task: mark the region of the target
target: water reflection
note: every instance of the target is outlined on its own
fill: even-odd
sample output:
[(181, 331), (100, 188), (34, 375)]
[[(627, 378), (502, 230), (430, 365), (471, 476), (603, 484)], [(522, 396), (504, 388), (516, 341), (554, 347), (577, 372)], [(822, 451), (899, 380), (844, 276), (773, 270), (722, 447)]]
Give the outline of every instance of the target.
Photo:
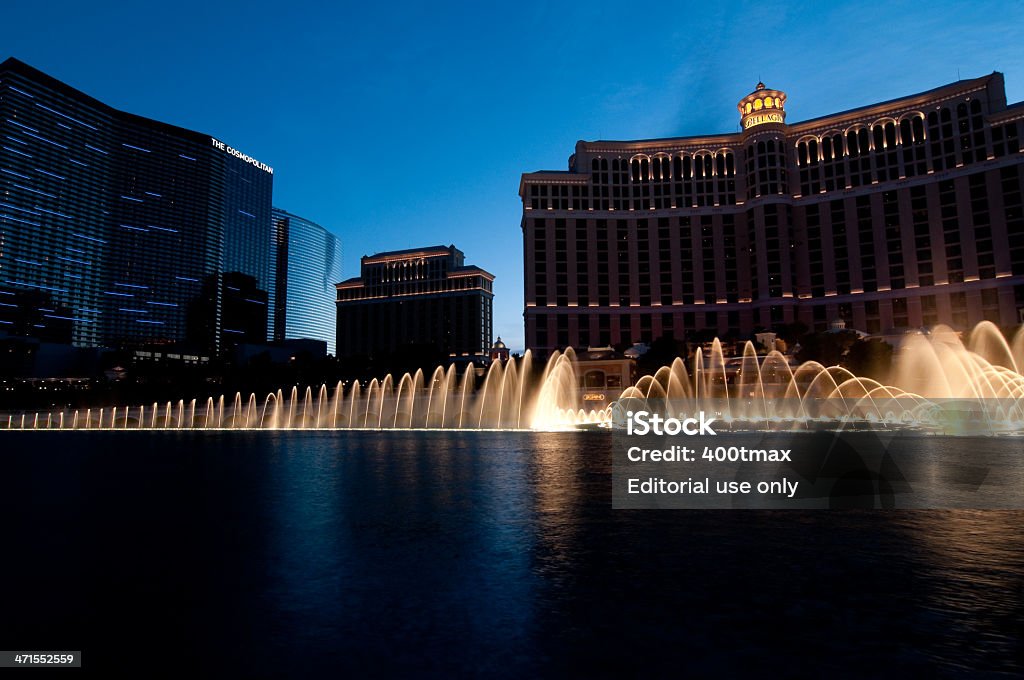
[[(181, 651), (166, 668), (229, 671), (233, 675), (487, 675), (491, 676), (791, 673), (797, 668), (819, 675), (923, 675), (1020, 671), (1024, 564), (1023, 512), (612, 511), (609, 437), (597, 433), (343, 432), (268, 433), (8, 433), (0, 463), (0, 527), (18, 543), (0, 562), (0, 577), (19, 584), (5, 599), (0, 635), (17, 647), (48, 630), (79, 640), (97, 670), (142, 660), (153, 638)], [(52, 592), (42, 609), (34, 592)], [(766, 666), (766, 659), (784, 658), (787, 665)]]
[[(1015, 511), (973, 511), (900, 512), (893, 522), (905, 535), (923, 571), (918, 595), (927, 620), (943, 623), (933, 626), (936, 639), (944, 648), (943, 659), (966, 670), (987, 658), (1021, 658), (1021, 613), (1024, 609), (1024, 534), (1020, 529), (1023, 512)], [(1016, 667), (1004, 662), (994, 667), (1007, 673)]]
[[(458, 658), (469, 648), (497, 672), (511, 650), (525, 655), (529, 631), (534, 628), (533, 593), (538, 581), (530, 566), (534, 539), (526, 452), (509, 448), (507, 438), (407, 432), (384, 437), (374, 433), (351, 433), (346, 436), (311, 432), (299, 437), (285, 437), (268, 473), (278, 480), (270, 486), (270, 524), (288, 529), (277, 533), (271, 558), (301, 567), (293, 574), (283, 569), (270, 577), (276, 612), (286, 620), (298, 613), (322, 625), (322, 630), (301, 629), (314, 645), (331, 638), (334, 650), (316, 652), (348, 667), (370, 666), (386, 658), (388, 668), (423, 669), (424, 649), (430, 649), (437, 670), (456, 671)], [(418, 641), (414, 646), (396, 644), (397, 639)], [(331, 575), (325, 567), (335, 564), (338, 572)]]

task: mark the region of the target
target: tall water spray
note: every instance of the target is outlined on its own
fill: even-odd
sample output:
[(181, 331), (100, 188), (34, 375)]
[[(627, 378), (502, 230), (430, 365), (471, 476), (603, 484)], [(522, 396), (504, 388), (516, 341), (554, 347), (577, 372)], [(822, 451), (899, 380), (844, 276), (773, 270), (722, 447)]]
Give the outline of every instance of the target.
[(890, 376), (882, 382), (855, 375), (844, 367), (808, 362), (796, 366), (777, 350), (760, 356), (751, 342), (745, 343), (738, 357), (727, 359), (717, 338), (706, 353), (698, 348), (689, 362), (678, 358), (630, 386), (609, 407), (587, 410), (582, 407), (577, 355), (571, 348), (551, 354), (540, 376), (535, 375), (531, 351), (518, 360), (492, 363), (482, 376), (470, 365), (460, 374), (454, 365), (350, 384), (283, 389), (260, 396), (256, 394), (198, 398), (145, 405), (0, 415), (0, 429), (122, 430), (127, 429), (560, 429), (616, 423), (626, 407), (639, 404), (684, 415), (708, 410), (723, 423), (736, 429), (780, 429), (865, 423), (877, 426), (930, 427), (949, 430), (950, 421), (969, 421), (981, 431), (1024, 432), (1024, 331), (1018, 330), (1010, 342), (988, 321), (973, 328), (965, 344), (959, 334), (944, 326), (904, 336), (898, 344)]
[(331, 388), (327, 386), (282, 389), (260, 398), (257, 394), (210, 397), (205, 399), (136, 406), (11, 415), (0, 419), (0, 429), (83, 429), (96, 430), (159, 429), (530, 429), (541, 423), (548, 428), (556, 423), (597, 422), (608, 417), (607, 409), (585, 412), (580, 408), (573, 352), (551, 356), (540, 378), (534, 376), (532, 353), (527, 351), (521, 359), (491, 364), (482, 376), (472, 364), (459, 373), (455, 366), (438, 367), (428, 374), (420, 370), (397, 377), (390, 375), (363, 384), (357, 380), (350, 385), (340, 382)]

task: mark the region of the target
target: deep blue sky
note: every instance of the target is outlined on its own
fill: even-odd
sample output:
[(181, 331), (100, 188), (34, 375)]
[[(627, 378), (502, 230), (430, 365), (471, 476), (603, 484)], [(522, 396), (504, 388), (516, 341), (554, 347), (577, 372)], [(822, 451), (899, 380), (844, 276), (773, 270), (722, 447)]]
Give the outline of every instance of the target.
[(793, 122), (912, 93), (997, 70), (1005, 72), (1008, 102), (1024, 100), (1024, 52), (1018, 35), (1024, 20), (1024, 3), (901, 2), (872, 5), (821, 3), (645, 3), (633, 9), (623, 2), (547, 3), (227, 2), (95, 2), (4, 0), (0, 28), (0, 59), (13, 55), (115, 107), (213, 135), (275, 167), (275, 205), (319, 222), (342, 237), (345, 277), (357, 276), (360, 255), (421, 245), (456, 243), (471, 262), (496, 274), (495, 329), (515, 350), (523, 348), (521, 206), (516, 193), (522, 171), (564, 169), (577, 139), (630, 139), (736, 131), (735, 103), (760, 79), (788, 93), (787, 118)]

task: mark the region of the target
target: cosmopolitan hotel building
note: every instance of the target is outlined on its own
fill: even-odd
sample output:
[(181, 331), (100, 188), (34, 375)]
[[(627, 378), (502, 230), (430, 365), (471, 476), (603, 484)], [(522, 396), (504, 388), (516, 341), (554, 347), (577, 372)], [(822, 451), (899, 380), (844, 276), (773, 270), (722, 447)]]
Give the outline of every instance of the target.
[(336, 351), (336, 285), (342, 278), (341, 262), (342, 254), (339, 239), (317, 223), (275, 207), (273, 211), (277, 280), (276, 287), (275, 340), (306, 338), (326, 342), (328, 353), (334, 355)]
[(786, 93), (760, 85), (738, 103), (742, 133), (653, 140), (578, 142), (567, 172), (524, 173), (520, 186), (523, 211), (526, 345), (543, 353), (569, 345), (581, 347), (645, 341), (707, 329), (721, 336), (745, 337), (755, 330), (799, 320), (820, 331), (834, 318), (871, 333), (945, 323), (962, 330), (986, 319), (1005, 326), (1019, 323), (1024, 300), (1024, 225), (1020, 141), (1024, 104), (1006, 105), (1003, 76), (997, 73), (902, 98), (794, 124), (786, 124)]
[(333, 345), (334, 283), (340, 279), (340, 254), (336, 239), (317, 225), (285, 212), (271, 212), (273, 168), (208, 135), (118, 111), (13, 58), (0, 64), (0, 333), (89, 347), (131, 347), (181, 344), (209, 354), (241, 342), (260, 343), (292, 337), (315, 337)]
[(463, 252), (451, 245), (379, 253), (361, 258), (361, 277), (337, 283), (337, 348), (339, 357), (368, 356), (390, 353), (408, 344), (432, 345), (439, 351), (452, 357), (487, 360), (492, 336), (493, 275), (476, 266), (465, 264)]

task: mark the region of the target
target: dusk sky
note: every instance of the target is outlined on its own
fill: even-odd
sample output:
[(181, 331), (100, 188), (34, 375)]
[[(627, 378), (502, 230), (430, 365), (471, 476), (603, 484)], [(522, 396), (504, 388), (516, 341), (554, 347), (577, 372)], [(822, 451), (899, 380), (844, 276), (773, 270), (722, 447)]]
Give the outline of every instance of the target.
[(627, 7), (623, 2), (553, 3), (448, 3), (204, 2), (144, 3), (5, 0), (0, 25), (0, 60), (12, 55), (117, 108), (207, 133), (274, 167), (274, 204), (322, 224), (342, 237), (345, 278), (358, 275), (360, 256), (384, 250), (453, 243), (474, 263), (496, 274), (494, 329), (515, 351), (523, 349), (521, 205), (517, 193), (521, 173), (544, 169), (565, 170), (577, 139), (637, 139), (730, 132), (738, 129), (735, 103), (759, 81), (788, 92), (787, 121), (794, 122), (922, 91), (957, 80), (1003, 71), (1009, 103), (1024, 100), (1024, 52), (1019, 39), (1024, 3), (903, 2), (880, 5), (825, 3), (670, 3)]

